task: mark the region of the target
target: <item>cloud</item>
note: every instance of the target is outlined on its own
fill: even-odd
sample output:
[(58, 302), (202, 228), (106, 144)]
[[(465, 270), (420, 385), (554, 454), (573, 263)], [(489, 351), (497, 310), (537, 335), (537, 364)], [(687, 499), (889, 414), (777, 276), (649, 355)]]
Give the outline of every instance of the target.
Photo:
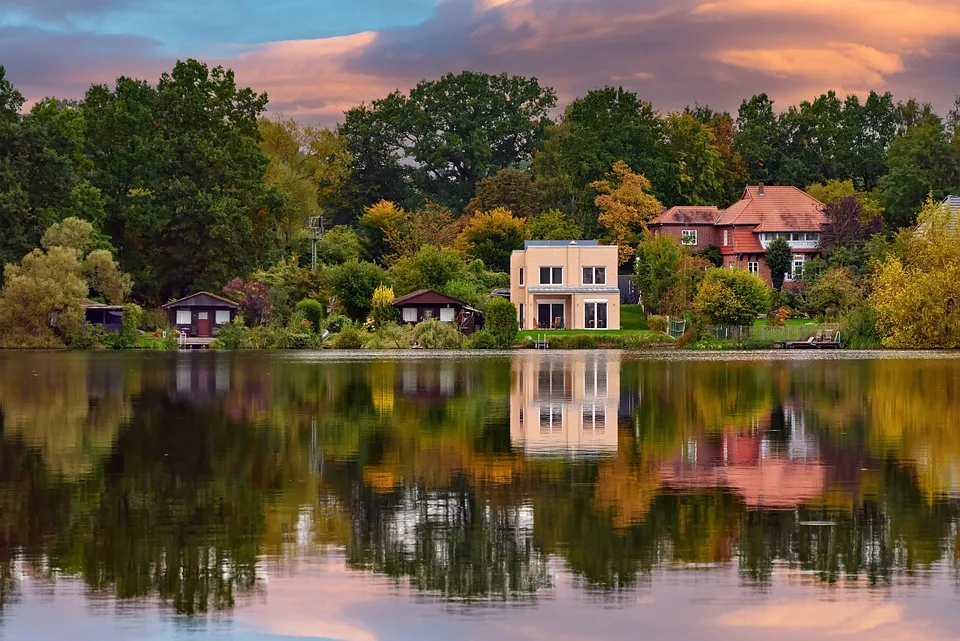
[[(592, 88), (621, 83), (662, 109), (678, 109), (695, 102), (734, 111), (744, 97), (765, 91), (782, 107), (831, 89), (862, 94), (872, 89), (893, 91), (901, 100), (913, 95), (945, 110), (952, 102), (952, 88), (960, 85), (960, 13), (952, 0), (727, 0), (439, 0), (429, 18), (418, 24), (333, 38), (294, 39), (244, 47), (229, 55), (205, 60), (235, 68), (240, 81), (271, 95), (271, 109), (312, 121), (337, 122), (347, 107), (446, 73), (470, 70), (535, 76), (557, 90), (562, 105)], [(31, 99), (38, 91), (76, 97), (87, 83), (109, 81), (121, 73), (154, 79), (175, 61), (152, 39), (64, 32), (20, 33), (22, 48), (11, 44), (0, 29), (0, 53), (12, 78)], [(64, 6), (69, 0), (43, 0), (47, 7)], [(211, 42), (194, 57), (225, 43)], [(123, 0), (80, 0), (91, 5)]]
[(4, 0), (3, 5), (0, 9), (0, 18), (5, 14), (19, 13), (31, 15), (46, 19), (64, 19), (70, 16), (85, 14), (96, 14), (126, 4), (125, 0)]
[(720, 616), (719, 623), (723, 627), (764, 629), (770, 631), (797, 631), (804, 630), (832, 636), (845, 636), (858, 634), (901, 623), (904, 613), (903, 605), (890, 603), (873, 603), (848, 599), (840, 602), (794, 601), (773, 603), (736, 610)]

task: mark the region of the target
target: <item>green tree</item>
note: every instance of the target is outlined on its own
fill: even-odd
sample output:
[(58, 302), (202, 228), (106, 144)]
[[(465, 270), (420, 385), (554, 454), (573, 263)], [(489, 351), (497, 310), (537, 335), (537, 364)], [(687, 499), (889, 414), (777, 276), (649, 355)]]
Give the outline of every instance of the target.
[(673, 238), (666, 236), (647, 237), (638, 245), (636, 254), (634, 280), (641, 295), (641, 301), (648, 312), (660, 312), (664, 310), (665, 295), (675, 283), (683, 254), (683, 250)]
[(827, 270), (808, 287), (805, 293), (805, 306), (810, 313), (817, 315), (829, 315), (847, 311), (860, 303), (863, 298), (852, 273), (849, 269), (840, 267)]
[(713, 132), (710, 127), (700, 122), (689, 113), (668, 114), (663, 123), (664, 141), (664, 155), (668, 168), (665, 175), (657, 186), (665, 206), (680, 205), (705, 205), (717, 203), (723, 196), (724, 162), (715, 144)]
[(758, 94), (741, 103), (738, 112), (735, 148), (744, 161), (750, 180), (768, 183), (773, 180), (779, 168), (779, 130), (778, 121), (773, 108), (773, 101), (765, 94)]
[(550, 110), (557, 104), (553, 89), (542, 87), (536, 79), (503, 74), (495, 75), (465, 71), (459, 74), (448, 74), (435, 81), (421, 81), (406, 96), (398, 92), (373, 102), (371, 106), (348, 111), (346, 116), (347, 138), (355, 138), (364, 134), (378, 136), (377, 130), (389, 132), (383, 142), (375, 145), (381, 166), (396, 168), (404, 158), (413, 182), (424, 197), (457, 210), (462, 209), (475, 192), (479, 181), (499, 170), (529, 162), (534, 150), (540, 147)]
[(302, 299), (295, 305), (295, 311), (299, 313), (310, 322), (312, 331), (319, 333), (321, 329), (324, 315), (324, 307), (320, 302), (314, 299)]
[(909, 126), (903, 134), (893, 139), (886, 153), (887, 174), (880, 179), (880, 187), (883, 203), (886, 209), (886, 222), (892, 227), (910, 226), (928, 194), (932, 193), (935, 199), (941, 199), (954, 190), (960, 188), (960, 149), (951, 142), (952, 132), (947, 132), (940, 118), (932, 114)]
[(769, 292), (764, 282), (757, 276), (741, 269), (729, 269), (715, 268), (708, 271), (699, 288), (693, 302), (693, 310), (710, 324), (731, 325), (749, 325), (761, 314), (767, 310), (769, 303)]
[(583, 237), (582, 231), (572, 218), (559, 209), (553, 209), (541, 213), (528, 220), (528, 228), (531, 240), (575, 240)]
[(390, 273), (397, 291), (402, 295), (421, 289), (430, 289), (443, 292), (450, 282), (465, 277), (467, 267), (462, 254), (448, 248), (439, 248), (424, 244), (416, 254), (399, 259), (390, 267)]
[(470, 258), (478, 259), (492, 269), (505, 272), (509, 270), (509, 264), (511, 252), (522, 248), (524, 242), (528, 237), (525, 218), (515, 218), (507, 209), (500, 208), (487, 212), (480, 212), (474, 215), (458, 237), (458, 243)]
[(791, 271), (792, 255), (792, 250), (787, 240), (783, 238), (779, 237), (769, 243), (766, 249), (766, 261), (771, 274), (771, 278), (773, 286), (777, 291), (781, 291), (786, 274)]
[(267, 161), (260, 148), (259, 116), (266, 107), (267, 97), (237, 86), (233, 72), (191, 60), (178, 62), (172, 72), (163, 74), (155, 88), (121, 77), (114, 88), (92, 87), (82, 104), (88, 131), (88, 152), (94, 160), (90, 178), (107, 199), (107, 230), (121, 247), (119, 261), (134, 275), (140, 296), (158, 301), (199, 288), (218, 288), (234, 274), (247, 273), (272, 259), (277, 243), (276, 216), (283, 203), (278, 193), (265, 186)]
[(490, 211), (497, 208), (504, 208), (512, 212), (514, 216), (524, 218), (532, 218), (542, 211), (541, 195), (528, 174), (523, 171), (508, 168), (499, 171), (481, 180), (477, 186), (476, 193), (466, 206), (464, 212), (469, 215), (480, 211)]
[(373, 295), (378, 286), (388, 282), (387, 274), (383, 269), (372, 263), (352, 260), (330, 270), (330, 288), (338, 303), (348, 317), (355, 321), (365, 321), (371, 309)]
[(351, 260), (360, 259), (363, 250), (360, 237), (353, 228), (343, 225), (339, 225), (325, 232), (317, 244), (317, 259), (319, 263), (330, 265), (337, 265)]
[(485, 330), (494, 337), (497, 347), (501, 349), (509, 349), (515, 342), (518, 330), (518, 319), (516, 306), (512, 302), (498, 297), (493, 299), (488, 303), (485, 315)]

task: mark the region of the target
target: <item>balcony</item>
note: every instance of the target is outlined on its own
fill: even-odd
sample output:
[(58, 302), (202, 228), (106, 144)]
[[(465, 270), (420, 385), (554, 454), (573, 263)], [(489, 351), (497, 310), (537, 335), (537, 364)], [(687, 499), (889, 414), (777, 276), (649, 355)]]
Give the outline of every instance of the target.
[(816, 232), (781, 232), (773, 233), (769, 232), (759, 233), (761, 247), (766, 250), (771, 242), (778, 237), (786, 239), (791, 249), (818, 249), (820, 245), (820, 234)]

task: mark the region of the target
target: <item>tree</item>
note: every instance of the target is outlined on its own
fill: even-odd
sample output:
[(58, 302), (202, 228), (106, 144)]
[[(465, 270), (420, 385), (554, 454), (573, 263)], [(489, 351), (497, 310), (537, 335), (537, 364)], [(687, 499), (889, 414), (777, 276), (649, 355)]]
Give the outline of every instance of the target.
[(530, 238), (536, 240), (575, 240), (583, 237), (583, 233), (573, 220), (565, 213), (557, 209), (552, 209), (546, 212), (541, 213), (528, 220), (528, 227)]
[(317, 259), (319, 263), (330, 265), (337, 265), (352, 260), (359, 260), (362, 252), (361, 239), (353, 228), (341, 224), (326, 232), (317, 243)]
[(637, 246), (634, 280), (641, 294), (641, 301), (647, 311), (660, 312), (664, 309), (665, 295), (673, 286), (676, 281), (683, 254), (683, 250), (673, 238), (666, 236), (647, 237)]
[(599, 194), (594, 202), (602, 212), (598, 220), (603, 228), (607, 230), (606, 240), (618, 246), (619, 261), (622, 266), (634, 255), (634, 246), (646, 231), (646, 223), (663, 211), (659, 201), (649, 193), (652, 184), (645, 176), (633, 172), (626, 163), (619, 161), (613, 165), (614, 184), (607, 179), (590, 184)]
[(710, 324), (739, 325), (749, 325), (761, 314), (767, 310), (769, 303), (769, 292), (764, 282), (757, 276), (745, 270), (714, 268), (707, 272), (698, 290), (693, 302), (694, 311)]
[(511, 252), (520, 249), (527, 238), (526, 219), (516, 218), (506, 209), (498, 208), (488, 212), (479, 212), (472, 217), (458, 238), (458, 243), (470, 258), (482, 260), (485, 265), (497, 271), (508, 271)]
[(493, 336), (499, 349), (509, 349), (516, 340), (518, 329), (518, 319), (516, 306), (511, 302), (505, 299), (497, 297), (492, 299), (487, 306), (485, 317), (485, 330)]
[(89, 177), (107, 199), (107, 230), (120, 246), (120, 263), (135, 275), (139, 296), (157, 301), (205, 287), (218, 289), (232, 274), (247, 273), (273, 259), (277, 245), (276, 218), (284, 199), (266, 185), (266, 159), (261, 150), (258, 118), (266, 107), (267, 97), (237, 85), (232, 71), (191, 60), (178, 62), (171, 72), (163, 74), (155, 87), (121, 77), (113, 90), (102, 86), (90, 88), (81, 108), (87, 125), (87, 147), (94, 164)]
[(343, 187), (349, 177), (351, 162), (346, 139), (339, 134), (324, 127), (305, 126), (290, 118), (263, 119), (259, 122), (261, 149), (268, 160), (265, 176), (267, 185), (274, 187), (286, 198), (286, 204), (277, 220), (278, 233), (285, 246), (290, 247), (295, 238), (306, 234), (306, 221), (309, 217), (323, 215)]
[(91, 286), (115, 305), (121, 303), (131, 287), (130, 277), (120, 272), (117, 265), (106, 250), (95, 250), (84, 257), (92, 232), (92, 225), (78, 219), (69, 218), (49, 228), (44, 236), (44, 249), (36, 249), (23, 257), (19, 264), (7, 264), (4, 271), (4, 285), (0, 297), (0, 344), (17, 347), (47, 347), (61, 344), (79, 329), (84, 317), (83, 300), (89, 296)]
[(396, 323), (397, 319), (397, 312), (393, 305), (395, 296), (392, 288), (380, 284), (374, 291), (371, 302), (371, 314), (376, 328), (380, 328), (385, 326), (390, 323)]
[(681, 316), (690, 310), (694, 299), (708, 270), (715, 266), (707, 259), (697, 256), (690, 256), (684, 255), (680, 260), (671, 285), (662, 296), (662, 311), (672, 316)]
[(779, 126), (773, 107), (773, 101), (765, 94), (758, 94), (741, 103), (738, 112), (735, 148), (744, 161), (750, 180), (769, 183), (777, 174), (779, 166), (778, 141), (779, 135)]
[(406, 212), (394, 202), (382, 200), (365, 208), (363, 214), (359, 219), (358, 224), (363, 233), (367, 255), (374, 260), (380, 259), (389, 253), (388, 236), (397, 228), (404, 224)]
[(378, 266), (372, 263), (353, 260), (331, 269), (330, 282), (331, 291), (345, 314), (353, 320), (363, 322), (367, 317), (371, 308), (373, 295), (378, 286), (389, 282), (386, 273)]
[(900, 255), (889, 257), (877, 271), (874, 290), (869, 298), (877, 312), (877, 327), (885, 347), (905, 349), (935, 349), (960, 347), (960, 234), (952, 220), (954, 214), (945, 206), (928, 198), (918, 217), (918, 227), (913, 230), (903, 230), (899, 237)]
[(465, 207), (464, 212), (469, 215), (481, 211), (490, 211), (497, 208), (504, 208), (512, 212), (515, 217), (528, 218), (538, 215), (542, 210), (542, 206), (540, 194), (527, 172), (508, 168), (499, 171), (481, 180), (478, 185), (474, 196)]
[(825, 250), (830, 250), (842, 248), (850, 248), (865, 241), (882, 230), (882, 219), (876, 214), (871, 216), (865, 212), (861, 199), (854, 195), (845, 197), (824, 207), (823, 211), (827, 221), (823, 226), (821, 238), (821, 247)]
[(448, 248), (440, 248), (424, 244), (417, 253), (411, 256), (406, 256), (397, 260), (391, 268), (390, 273), (397, 291), (402, 295), (421, 289), (430, 289), (443, 292), (449, 282), (465, 277), (467, 267), (461, 253)]
[(960, 187), (960, 149), (951, 143), (952, 132), (947, 133), (940, 118), (932, 114), (909, 126), (903, 134), (893, 139), (887, 151), (886, 158), (888, 173), (879, 180), (883, 203), (886, 209), (886, 222), (892, 227), (910, 226), (927, 195), (931, 193), (935, 199), (942, 199), (951, 191)]
[(807, 288), (805, 297), (807, 310), (812, 314), (819, 315), (826, 315), (845, 311), (852, 308), (862, 301), (863, 297), (856, 283), (853, 275), (849, 269), (841, 267), (827, 270)]
[(721, 187), (716, 204), (722, 207), (726, 207), (736, 201), (741, 195), (749, 177), (744, 161), (735, 147), (736, 135), (736, 125), (729, 113), (712, 114), (710, 121), (704, 122), (709, 126), (713, 136), (714, 146), (720, 157), (723, 167), (720, 173)]
[(222, 293), (228, 298), (237, 302), (241, 313), (250, 325), (259, 325), (268, 323), (272, 318), (275, 306), (271, 293), (271, 287), (265, 282), (255, 279), (244, 280), (238, 277), (233, 279), (223, 287)]
[(389, 263), (394, 262), (400, 258), (413, 255), (425, 245), (431, 245), (435, 247), (452, 247), (460, 233), (470, 220), (470, 216), (462, 216), (455, 219), (450, 209), (429, 202), (426, 206), (414, 212), (405, 212), (397, 224), (392, 225), (386, 230), (384, 239), (388, 252), (383, 259)]
[(771, 278), (774, 289), (781, 292), (786, 274), (791, 271), (792, 255), (792, 249), (786, 239), (779, 237), (769, 243), (766, 249), (766, 261), (771, 274)]
[(716, 146), (712, 129), (696, 119), (689, 113), (669, 114), (663, 122), (665, 160), (668, 164), (667, 174), (657, 187), (666, 206), (679, 205), (706, 205), (715, 203), (722, 198), (724, 163)]
[(318, 301), (314, 299), (302, 299), (295, 305), (295, 311), (302, 315), (302, 317), (309, 321), (311, 326), (311, 330), (318, 333), (321, 331), (324, 312), (323, 305)]
[(473, 194), (479, 181), (499, 170), (529, 162), (534, 149), (540, 148), (550, 110), (557, 104), (553, 89), (542, 87), (535, 78), (488, 74), (465, 71), (459, 74), (448, 74), (435, 81), (422, 81), (405, 96), (398, 92), (373, 102), (371, 106), (347, 111), (346, 124), (348, 138), (379, 137), (381, 130), (387, 138), (375, 146), (379, 164), (396, 172), (404, 159), (414, 184), (424, 197), (457, 210), (462, 209)]

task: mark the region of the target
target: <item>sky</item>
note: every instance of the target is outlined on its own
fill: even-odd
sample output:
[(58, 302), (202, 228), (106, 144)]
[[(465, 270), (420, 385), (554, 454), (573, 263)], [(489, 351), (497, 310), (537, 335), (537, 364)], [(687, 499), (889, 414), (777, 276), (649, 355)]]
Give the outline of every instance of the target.
[(269, 94), (271, 111), (307, 121), (334, 125), (350, 107), (414, 85), (418, 80), (466, 70), (533, 76), (556, 89), (561, 106), (590, 89), (621, 84), (665, 111), (698, 103), (734, 112), (742, 98), (766, 91), (781, 109), (833, 88), (842, 95), (891, 90), (899, 100), (915, 96), (945, 113), (960, 90), (960, 0), (269, 0), (0, 0), (0, 64), (6, 67), (8, 77), (31, 102), (47, 96), (78, 99), (91, 84), (110, 83), (121, 74), (154, 81), (178, 59), (191, 57), (235, 69), (239, 83)]

